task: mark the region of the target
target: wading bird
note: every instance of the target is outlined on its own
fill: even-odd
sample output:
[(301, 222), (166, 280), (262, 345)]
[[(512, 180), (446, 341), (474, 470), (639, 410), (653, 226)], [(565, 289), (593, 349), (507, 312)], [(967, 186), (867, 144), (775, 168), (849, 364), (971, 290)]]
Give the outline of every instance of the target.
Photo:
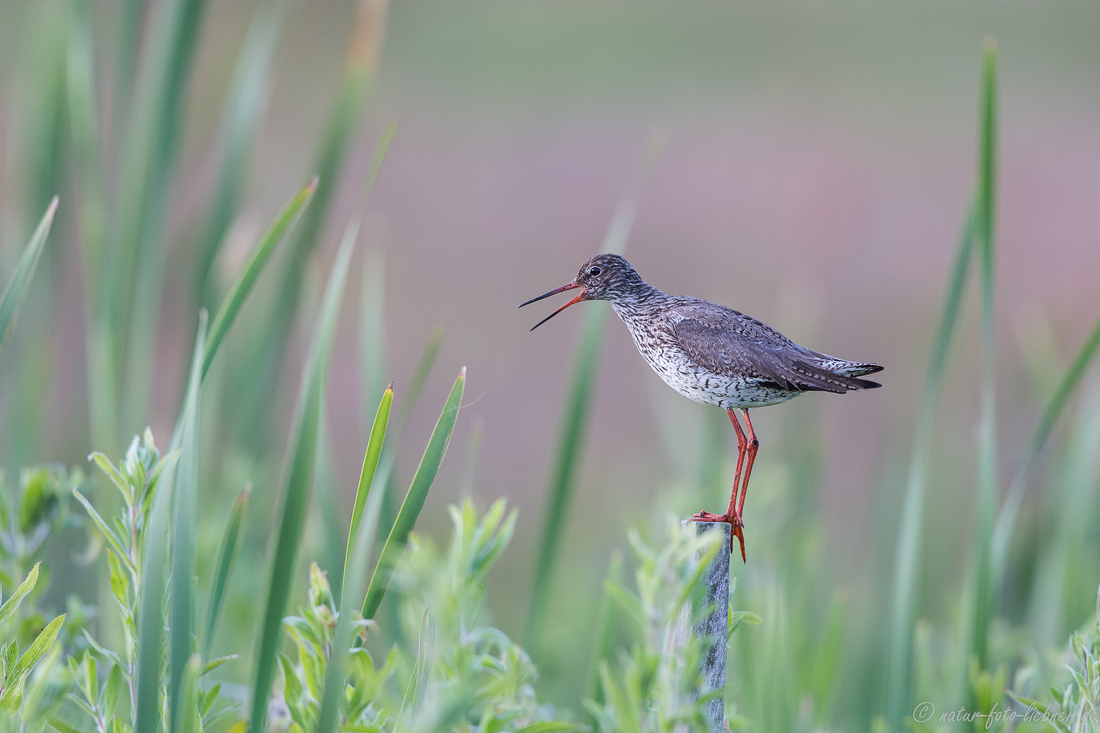
[[(738, 457), (729, 506), (723, 516), (701, 510), (691, 520), (729, 523), (740, 544), (742, 559), (746, 561), (742, 514), (748, 483), (759, 445), (748, 413), (749, 409), (780, 404), (810, 390), (837, 393), (881, 387), (880, 383), (858, 378), (884, 369), (875, 363), (842, 360), (800, 346), (762, 322), (734, 310), (699, 298), (668, 295), (646, 283), (623, 257), (604, 253), (585, 262), (572, 282), (523, 303), (521, 307), (567, 290), (581, 289), (577, 295), (534, 326), (533, 330), (566, 308), (583, 300), (607, 300), (627, 327), (640, 354), (665, 383), (688, 398), (725, 409), (737, 434)], [(748, 436), (737, 419), (738, 410), (744, 418)]]

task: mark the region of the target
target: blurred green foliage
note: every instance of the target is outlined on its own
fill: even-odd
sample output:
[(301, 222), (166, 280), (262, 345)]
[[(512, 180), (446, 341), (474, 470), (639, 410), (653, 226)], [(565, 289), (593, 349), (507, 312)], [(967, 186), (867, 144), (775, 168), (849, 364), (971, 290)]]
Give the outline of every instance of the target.
[[(605, 312), (587, 314), (568, 392), (537, 566), (507, 590), (508, 603), (520, 606), (532, 581), (527, 651), (497, 625), (485, 591), (516, 527), (502, 500), (480, 515), (471, 501), (451, 509), (451, 543), (442, 551), (414, 530), (454, 431), (465, 389), (464, 369), (454, 383), (399, 511), (398, 462), (402, 434), (440, 352), (444, 332), (401, 335), (427, 344), (390, 427), (381, 252), (363, 270), (359, 339), (368, 407), (381, 397), (350, 519), (330, 493), (324, 543), (344, 552), (332, 562), (312, 563), (318, 542), (305, 542), (315, 484), (335, 483), (324, 431), (325, 378), (331, 353), (349, 331), (335, 329), (359, 223), (351, 222), (322, 298), (316, 267), (366, 108), (372, 100), (386, 6), (365, 0), (357, 6), (340, 82), (320, 134), (294, 143), (311, 151), (318, 181), (277, 180), (285, 204), (238, 268), (232, 240), (280, 46), (286, 7), (258, 5), (223, 100), (212, 154), (213, 185), (187, 207), (180, 160), (201, 36), (217, 6), (198, 0), (170, 0), (160, 4), (52, 2), (2, 9), (29, 39), (10, 146), (21, 152), (17, 195), (2, 208), (15, 224), (4, 229), (0, 341), (6, 481), (0, 483), (0, 731), (254, 730), (519, 731), (669, 731), (702, 724), (698, 684), (699, 639), (676, 645), (675, 625), (710, 548), (661, 525), (631, 535), (633, 558), (613, 560), (594, 624), (573, 594), (602, 569), (586, 555), (575, 564), (563, 537), (585, 440)], [(1064, 371), (1043, 376), (1054, 388), (1021, 461), (999, 449), (994, 315), (997, 129), (996, 54), (987, 48), (979, 106), (978, 175), (931, 354), (906, 485), (882, 476), (881, 536), (865, 538), (870, 569), (861, 581), (835, 587), (816, 490), (824, 472), (812, 440), (801, 455), (760, 465), (757, 479), (772, 489), (756, 504), (760, 561), (739, 571), (730, 625), (726, 709), (731, 728), (768, 731), (960, 729), (951, 709), (969, 710), (969, 729), (1096, 731), (1100, 698), (1100, 635), (1093, 600), (1100, 569), (1097, 487), (1100, 483), (1100, 399), (1089, 371), (1100, 342), (1100, 323)], [(63, 442), (91, 455), (99, 473), (29, 463), (44, 435), (51, 391), (42, 315), (69, 286), (59, 253), (80, 251), (87, 414), (66, 415)], [(970, 459), (967, 448), (942, 444), (936, 414), (951, 343), (963, 321), (971, 272), (977, 272), (982, 360), (977, 462), (951, 468), (951, 489), (975, 498), (975, 531), (932, 505), (950, 463)], [(187, 318), (199, 327), (190, 361), (172, 366), (181, 375), (177, 426), (163, 454), (147, 429), (123, 451), (124, 441), (148, 423), (157, 368), (157, 328), (166, 284), (182, 283)], [(287, 449), (278, 453), (276, 386), (296, 362), (295, 331), (315, 324)], [(707, 422), (697, 474), (669, 488), (683, 500), (703, 501), (729, 477), (715, 423)], [(624, 247), (652, 153), (608, 227), (605, 250)], [(936, 558), (940, 527), (965, 528), (970, 560)], [(357, 203), (362, 208), (395, 133), (383, 131)], [(1045, 489), (1036, 507), (1021, 510), (1029, 482)], [(1002, 462), (1015, 469), (1006, 500), (1000, 503)], [(932, 719), (913, 719), (924, 700), (941, 709)], [(1011, 706), (1038, 719), (993, 718)], [(199, 224), (170, 225), (175, 206)], [(598, 47), (592, 30), (574, 64)], [(201, 306), (216, 314), (206, 338)]]

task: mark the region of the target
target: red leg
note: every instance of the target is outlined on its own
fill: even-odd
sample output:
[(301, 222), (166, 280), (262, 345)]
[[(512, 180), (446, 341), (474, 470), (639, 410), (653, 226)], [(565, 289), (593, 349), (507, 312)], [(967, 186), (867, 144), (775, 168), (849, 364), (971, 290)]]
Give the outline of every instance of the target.
[(738, 504), (735, 515), (739, 523), (741, 523), (742, 512), (752, 468), (759, 446), (759, 442), (756, 437), (747, 409), (742, 410), (745, 419), (748, 431), (747, 462), (745, 469), (744, 479), (741, 488)]
[[(741, 483), (741, 475), (747, 451), (752, 450), (745, 477), (747, 482), (748, 474), (751, 470), (752, 458), (755, 454), (737, 419), (734, 410), (730, 409), (726, 411), (737, 433), (738, 455), (737, 465), (728, 508), (724, 515), (717, 515), (704, 510), (692, 516), (692, 521), (702, 521), (725, 522), (732, 525), (731, 552), (733, 537), (738, 538), (743, 562), (747, 561), (746, 557), (743, 533), (743, 524), (740, 517), (740, 506), (744, 502), (743, 492), (738, 502), (739, 487)], [(747, 410), (744, 414), (748, 420)], [(755, 443), (755, 435), (751, 439)]]
[(734, 410), (730, 409), (727, 413), (735, 429), (737, 437), (738, 456), (735, 474), (730, 501), (725, 516), (729, 517), (734, 515), (735, 504), (738, 497), (738, 489), (741, 483), (741, 478), (742, 470), (746, 455), (747, 443), (746, 437), (737, 419)]

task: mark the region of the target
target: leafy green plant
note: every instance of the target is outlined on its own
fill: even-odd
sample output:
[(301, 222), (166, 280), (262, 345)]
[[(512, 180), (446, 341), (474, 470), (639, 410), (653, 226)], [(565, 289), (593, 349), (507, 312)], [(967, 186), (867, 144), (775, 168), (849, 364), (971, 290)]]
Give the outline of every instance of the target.
[[(538, 701), (534, 688), (537, 673), (527, 653), (499, 630), (486, 624), (485, 585), (486, 575), (507, 546), (515, 526), (515, 512), (507, 513), (502, 499), (479, 517), (470, 501), (450, 510), (454, 534), (445, 553), (413, 534), (393, 576), (399, 598), (400, 616), (409, 638), (418, 639), (415, 648), (393, 647), (376, 661), (366, 646), (333, 645), (342, 612), (336, 610), (328, 581), (315, 564), (311, 567), (309, 602), (298, 615), (286, 618), (285, 629), (294, 641), (295, 657), (282, 656), (283, 699), (295, 730), (313, 730), (319, 713), (322, 682), (332, 670), (332, 655), (347, 649), (347, 694), (342, 697), (337, 726), (340, 730), (417, 731), (511, 731), (535, 733), (575, 729), (575, 724), (553, 719), (552, 709)], [(376, 625), (352, 609), (352, 626), (363, 643)]]
[[(21, 716), (27, 679), (34, 668), (52, 648), (65, 619), (65, 613), (56, 617), (43, 628), (25, 650), (20, 654), (18, 640), (10, 639), (0, 649), (0, 709), (6, 714), (17, 718)], [(23, 581), (0, 606), (0, 628), (15, 614), (20, 605), (34, 589), (39, 579), (39, 565), (37, 562)]]
[(1032, 720), (1041, 720), (1059, 733), (1095, 733), (1100, 730), (1100, 593), (1098, 593), (1095, 620), (1091, 627), (1082, 633), (1074, 633), (1069, 640), (1069, 649), (1073, 657), (1073, 663), (1064, 665), (1071, 678), (1067, 684), (1050, 688), (1052, 702), (1046, 703), (1026, 697), (1010, 689), (1007, 694), (1027, 708), (1025, 714)]
[[(605, 585), (606, 592), (618, 605), (624, 618), (634, 621), (638, 639), (629, 650), (622, 650), (614, 662), (599, 662), (600, 697), (586, 702), (587, 709), (602, 733), (617, 731), (644, 731), (705, 730), (708, 725), (703, 706), (716, 692), (697, 694), (702, 687), (701, 668), (704, 647), (709, 641), (689, 631), (712, 610), (701, 604), (701, 579), (715, 553), (726, 551), (726, 543), (718, 532), (697, 534), (693, 526), (684, 529), (676, 519), (668, 520), (667, 539), (663, 547), (651, 549), (632, 531), (630, 539), (638, 565), (635, 575), (636, 594), (609, 578)], [(730, 635), (745, 616), (731, 614)]]

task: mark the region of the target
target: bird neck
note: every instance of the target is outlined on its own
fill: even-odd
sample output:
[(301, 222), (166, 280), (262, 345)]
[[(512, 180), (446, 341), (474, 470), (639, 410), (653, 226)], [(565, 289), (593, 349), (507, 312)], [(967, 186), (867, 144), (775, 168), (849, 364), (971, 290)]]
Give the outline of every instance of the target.
[(644, 283), (633, 288), (628, 292), (620, 295), (610, 301), (613, 308), (619, 317), (626, 320), (645, 315), (655, 306), (669, 296), (648, 284)]

